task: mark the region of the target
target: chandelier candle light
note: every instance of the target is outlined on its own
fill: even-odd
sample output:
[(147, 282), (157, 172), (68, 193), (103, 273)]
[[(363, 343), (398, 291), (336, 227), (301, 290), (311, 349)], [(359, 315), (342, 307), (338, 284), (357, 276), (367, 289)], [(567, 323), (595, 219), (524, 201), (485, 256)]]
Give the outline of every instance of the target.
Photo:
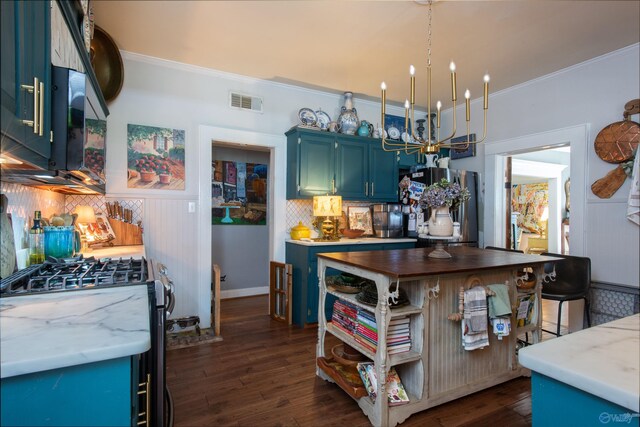
[[(438, 100), (436, 104), (436, 126), (437, 134), (435, 140), (431, 140), (432, 124), (428, 119), (428, 131), (425, 138), (415, 134), (411, 128), (411, 138), (404, 139), (404, 143), (388, 142), (382, 134), (382, 148), (386, 151), (403, 151), (408, 154), (420, 153), (425, 154), (437, 153), (440, 148), (466, 148), (471, 144), (482, 143), (486, 136), (487, 113), (488, 107), (488, 86), (490, 78), (486, 73), (484, 77), (484, 116), (483, 137), (477, 141), (470, 141), (470, 99), (471, 95), (468, 88), (465, 92), (466, 120), (466, 142), (449, 142), (456, 134), (456, 103), (457, 99), (456, 76), (456, 67), (453, 60), (450, 64), (451, 80), (451, 90), (453, 106), (453, 121), (451, 134), (445, 138), (440, 139), (441, 110), (443, 104)], [(432, 0), (428, 4), (428, 20), (427, 79), (427, 117), (431, 117), (431, 40)], [(415, 89), (415, 68), (412, 64), (409, 69), (410, 77), (410, 99), (405, 100), (405, 129), (409, 128), (409, 114), (413, 123), (414, 121)], [(381, 86), (382, 93), (381, 98), (381, 120), (383, 130), (384, 126), (387, 85), (382, 81)]]

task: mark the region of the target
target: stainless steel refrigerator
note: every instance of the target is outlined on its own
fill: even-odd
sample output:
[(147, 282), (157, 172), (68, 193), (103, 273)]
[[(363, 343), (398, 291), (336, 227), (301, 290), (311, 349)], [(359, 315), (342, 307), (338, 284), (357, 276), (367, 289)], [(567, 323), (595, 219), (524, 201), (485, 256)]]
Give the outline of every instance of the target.
[[(460, 223), (462, 237), (459, 241), (450, 245), (478, 246), (479, 238), (478, 226), (479, 186), (478, 174), (476, 172), (441, 168), (422, 168), (413, 172), (409, 170), (400, 170), (399, 182), (406, 177), (410, 178), (411, 184), (407, 190), (399, 192), (399, 201), (403, 205), (404, 227), (405, 236), (418, 238), (416, 228), (421, 219), (428, 221), (430, 213), (428, 208), (426, 212), (421, 212), (417, 202), (423, 189), (444, 178), (451, 182), (457, 182), (464, 188), (468, 188), (470, 195), (469, 200), (460, 205), (458, 209), (451, 212), (453, 221)], [(424, 239), (418, 239), (418, 247), (434, 246), (435, 242)]]

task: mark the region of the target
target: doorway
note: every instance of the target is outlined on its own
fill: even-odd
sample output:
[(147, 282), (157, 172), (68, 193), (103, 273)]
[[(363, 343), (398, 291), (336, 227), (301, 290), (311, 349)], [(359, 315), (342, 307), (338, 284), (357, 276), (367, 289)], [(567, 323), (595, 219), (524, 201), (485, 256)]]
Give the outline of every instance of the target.
[[(519, 156), (528, 153), (563, 147), (570, 147), (569, 165), (571, 188), (571, 229), (576, 231), (569, 234), (569, 245), (572, 255), (585, 256), (584, 219), (586, 208), (586, 193), (587, 147), (589, 139), (589, 124), (576, 126), (534, 134), (491, 143), (485, 146), (485, 186), (484, 223), (485, 229), (483, 234), (484, 246), (498, 246), (503, 247), (506, 241), (507, 205), (504, 186), (504, 175), (507, 158)], [(570, 331), (582, 330), (583, 318), (582, 301), (569, 302), (567, 324)], [(554, 187), (558, 191), (563, 182), (555, 182)], [(547, 310), (543, 317), (553, 316), (552, 310)], [(554, 235), (560, 234), (560, 230), (553, 230)], [(551, 223), (548, 232), (552, 234)], [(560, 248), (555, 249), (559, 252)]]
[(267, 197), (267, 189), (270, 185), (268, 178), (270, 151), (269, 147), (243, 146), (224, 142), (214, 141), (212, 145), (212, 224), (211, 240), (212, 263), (220, 267), (222, 280), (220, 299), (264, 294), (268, 293), (268, 277), (269, 253), (267, 219), (269, 207)]

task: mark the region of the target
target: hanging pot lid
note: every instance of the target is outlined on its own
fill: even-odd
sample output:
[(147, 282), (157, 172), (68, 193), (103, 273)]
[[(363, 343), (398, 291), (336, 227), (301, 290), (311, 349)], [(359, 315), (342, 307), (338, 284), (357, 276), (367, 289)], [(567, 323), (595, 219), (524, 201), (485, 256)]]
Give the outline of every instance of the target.
[(118, 47), (110, 36), (102, 29), (95, 24), (93, 40), (91, 40), (90, 57), (93, 68), (101, 90), (106, 101), (108, 102), (116, 98), (122, 88), (124, 76), (124, 71), (123, 62)]

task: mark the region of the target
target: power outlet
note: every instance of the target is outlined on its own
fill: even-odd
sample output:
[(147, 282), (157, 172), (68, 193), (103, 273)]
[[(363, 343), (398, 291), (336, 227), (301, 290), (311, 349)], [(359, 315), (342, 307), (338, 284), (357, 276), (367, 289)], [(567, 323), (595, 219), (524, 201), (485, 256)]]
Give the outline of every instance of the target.
[(196, 203), (194, 202), (188, 202), (188, 213), (195, 213), (196, 211)]

